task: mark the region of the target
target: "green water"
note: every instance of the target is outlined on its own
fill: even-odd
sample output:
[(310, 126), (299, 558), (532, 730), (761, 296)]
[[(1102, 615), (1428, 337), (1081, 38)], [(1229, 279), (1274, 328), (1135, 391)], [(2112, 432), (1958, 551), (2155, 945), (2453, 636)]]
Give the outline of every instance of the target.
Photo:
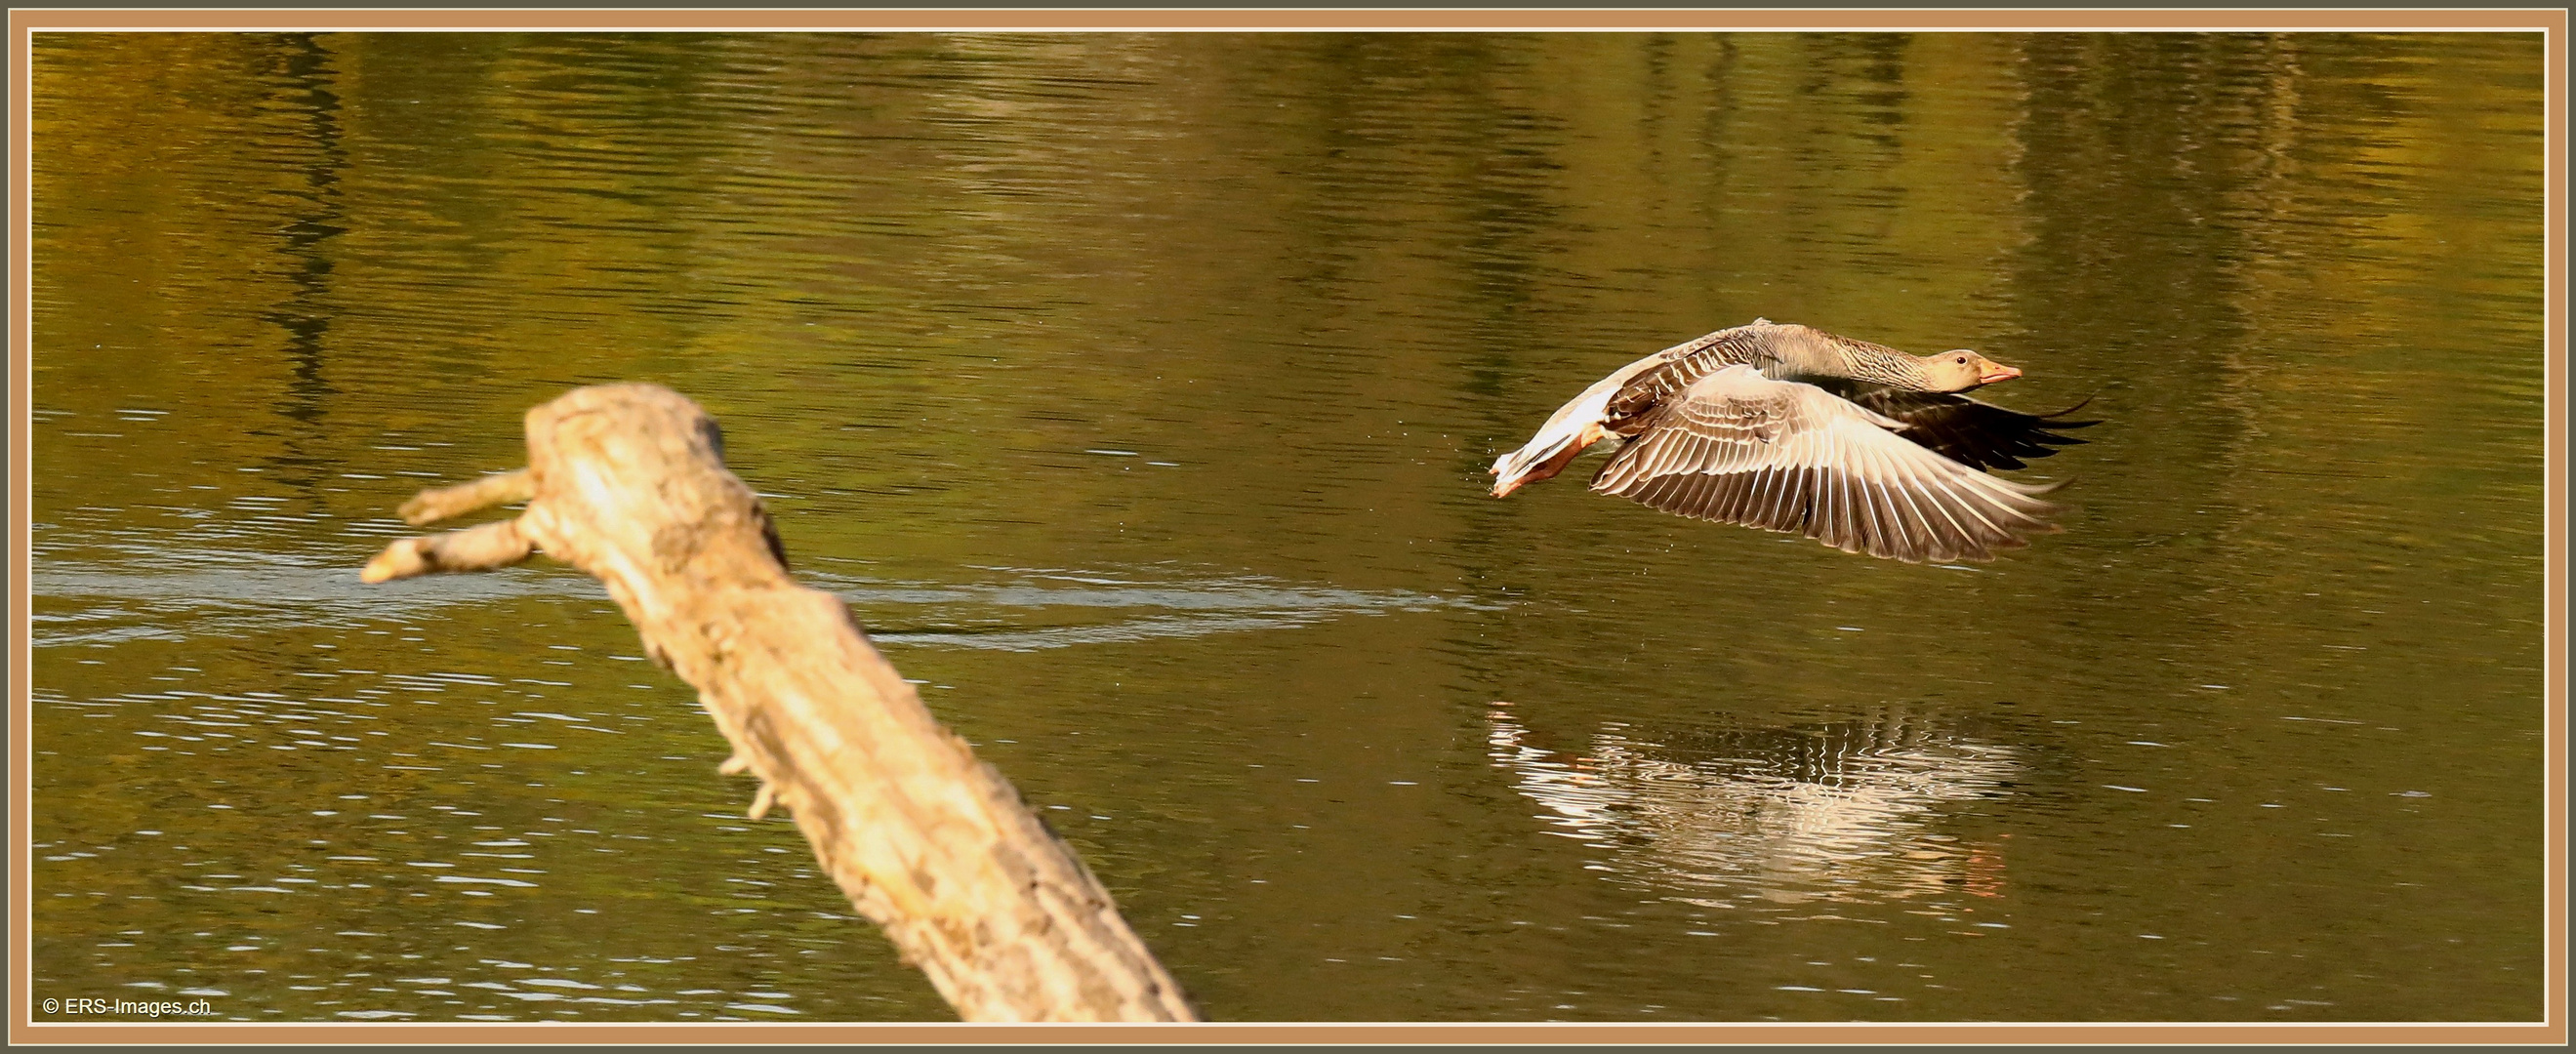
[[(520, 414), (576, 384), (651, 379), (698, 399), (724, 423), (733, 469), (765, 495), (802, 580), (842, 594), (931, 706), (1046, 811), (1212, 1018), (1235, 1020), (2535, 1020), (2543, 1007), (2543, 51), (2537, 35), (38, 35), (34, 85), (34, 995), (198, 999), (243, 1020), (901, 1020), (948, 1012), (824, 878), (789, 821), (744, 822), (751, 784), (715, 773), (725, 744), (592, 582), (557, 564), (365, 587), (355, 577), (413, 491), (521, 464)], [(2090, 441), (2016, 476), (2067, 479), (2065, 530), (1990, 565), (1895, 565), (1585, 493), (1589, 466), (1495, 502), (1482, 469), (1587, 382), (1650, 350), (1761, 315), (1924, 352), (1967, 345), (2027, 372), (1991, 398), (2036, 411), (2092, 397)]]

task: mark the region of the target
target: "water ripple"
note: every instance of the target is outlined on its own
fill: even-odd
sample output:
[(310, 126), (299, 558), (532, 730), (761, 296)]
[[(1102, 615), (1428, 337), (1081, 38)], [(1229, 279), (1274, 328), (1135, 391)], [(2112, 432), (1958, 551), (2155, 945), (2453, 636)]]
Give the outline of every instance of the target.
[[(1347, 616), (1490, 606), (1477, 600), (1404, 590), (1365, 590), (1299, 585), (1248, 574), (1172, 578), (1167, 568), (1151, 572), (979, 567), (961, 570), (1008, 578), (997, 583), (890, 580), (806, 571), (804, 581), (844, 598), (884, 645), (1021, 651), (1303, 627)], [(148, 640), (183, 641), (294, 627), (342, 627), (428, 617), (442, 609), (521, 598), (600, 601), (605, 589), (584, 575), (523, 568), (476, 575), (439, 576), (380, 586), (362, 584), (345, 557), (156, 549), (113, 562), (40, 559), (30, 583), (44, 605), (33, 617), (34, 643), (46, 647)], [(483, 684), (481, 677), (431, 674)]]

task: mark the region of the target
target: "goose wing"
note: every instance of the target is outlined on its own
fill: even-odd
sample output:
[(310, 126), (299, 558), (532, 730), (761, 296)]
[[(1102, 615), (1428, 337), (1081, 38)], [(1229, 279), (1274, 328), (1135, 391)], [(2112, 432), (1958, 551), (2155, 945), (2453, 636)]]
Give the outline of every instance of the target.
[(1552, 478), (1572, 456), (1605, 434), (1634, 435), (1646, 414), (1708, 372), (1731, 363), (1766, 365), (1776, 362), (1775, 332), (1784, 328), (1759, 318), (1753, 324), (1715, 331), (1630, 362), (1590, 386), (1556, 410), (1524, 446), (1497, 458), (1489, 473), (1497, 477), (1494, 496), (1507, 496), (1524, 482)]
[(1714, 370), (1656, 408), (1636, 435), (1595, 478), (1591, 488), (1679, 515), (1802, 534), (1839, 549), (1910, 562), (1992, 558), (1997, 549), (2022, 546), (2026, 535), (2057, 530), (2044, 518), (2055, 506), (2036, 497), (2048, 489), (2003, 481), (1898, 436), (1904, 424), (1805, 383), (1768, 380), (1746, 365)]
[(1825, 385), (1828, 389), (1874, 412), (1907, 424), (1903, 437), (1972, 468), (2016, 470), (2027, 466), (2023, 459), (2050, 456), (2061, 446), (2081, 444), (2087, 440), (2060, 432), (2099, 424), (2099, 420), (2068, 420), (2091, 399), (2053, 413), (2027, 414), (1957, 394), (1923, 393), (1879, 387)]
[(1706, 374), (1729, 365), (1749, 365), (1769, 372), (1779, 368), (1785, 334), (1809, 332), (1804, 327), (1784, 326), (1759, 318), (1750, 324), (1718, 330), (1659, 351), (1636, 364), (1604, 406), (1603, 419), (1608, 432), (1633, 436), (1657, 407)]

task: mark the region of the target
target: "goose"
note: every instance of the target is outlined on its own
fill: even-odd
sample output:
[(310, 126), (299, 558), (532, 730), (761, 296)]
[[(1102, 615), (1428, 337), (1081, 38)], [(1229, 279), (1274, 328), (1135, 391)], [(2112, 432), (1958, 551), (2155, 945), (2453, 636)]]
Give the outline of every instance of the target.
[(2084, 403), (2050, 414), (2025, 414), (1958, 394), (2022, 374), (1966, 348), (1920, 356), (1804, 326), (1757, 320), (1673, 346), (1617, 369), (1559, 408), (1528, 443), (1494, 461), (1494, 498), (1553, 476), (1603, 438), (1620, 441), (1590, 488), (1682, 516), (1804, 535), (1834, 548), (1912, 563), (1991, 559), (1997, 550), (2025, 545), (2027, 536), (2059, 530), (2046, 518), (2056, 507), (2040, 497), (2064, 483), (2036, 486), (1991, 476), (1986, 469), (2016, 469), (2082, 440), (2060, 432), (2099, 423), (2065, 419)]

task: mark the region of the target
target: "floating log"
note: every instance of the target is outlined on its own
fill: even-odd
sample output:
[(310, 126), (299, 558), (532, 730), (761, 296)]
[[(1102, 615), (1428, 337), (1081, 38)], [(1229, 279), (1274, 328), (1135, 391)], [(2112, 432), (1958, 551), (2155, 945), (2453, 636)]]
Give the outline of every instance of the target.
[(507, 566), (539, 550), (599, 578), (639, 630), (648, 655), (693, 685), (734, 752), (719, 771), (751, 771), (762, 783), (750, 813), (756, 819), (774, 803), (789, 809), (826, 872), (968, 1021), (1197, 1021), (1187, 996), (1119, 915), (1109, 895), (1076, 855), (1030, 810), (1013, 786), (932, 716), (835, 595), (795, 584), (771, 521), (752, 491), (724, 467), (718, 424), (693, 402), (661, 386), (629, 383), (580, 388), (527, 412), (528, 469), (418, 494), (400, 510), (416, 526), (501, 503), (528, 502), (517, 519), (390, 544), (361, 572), (365, 582)]

